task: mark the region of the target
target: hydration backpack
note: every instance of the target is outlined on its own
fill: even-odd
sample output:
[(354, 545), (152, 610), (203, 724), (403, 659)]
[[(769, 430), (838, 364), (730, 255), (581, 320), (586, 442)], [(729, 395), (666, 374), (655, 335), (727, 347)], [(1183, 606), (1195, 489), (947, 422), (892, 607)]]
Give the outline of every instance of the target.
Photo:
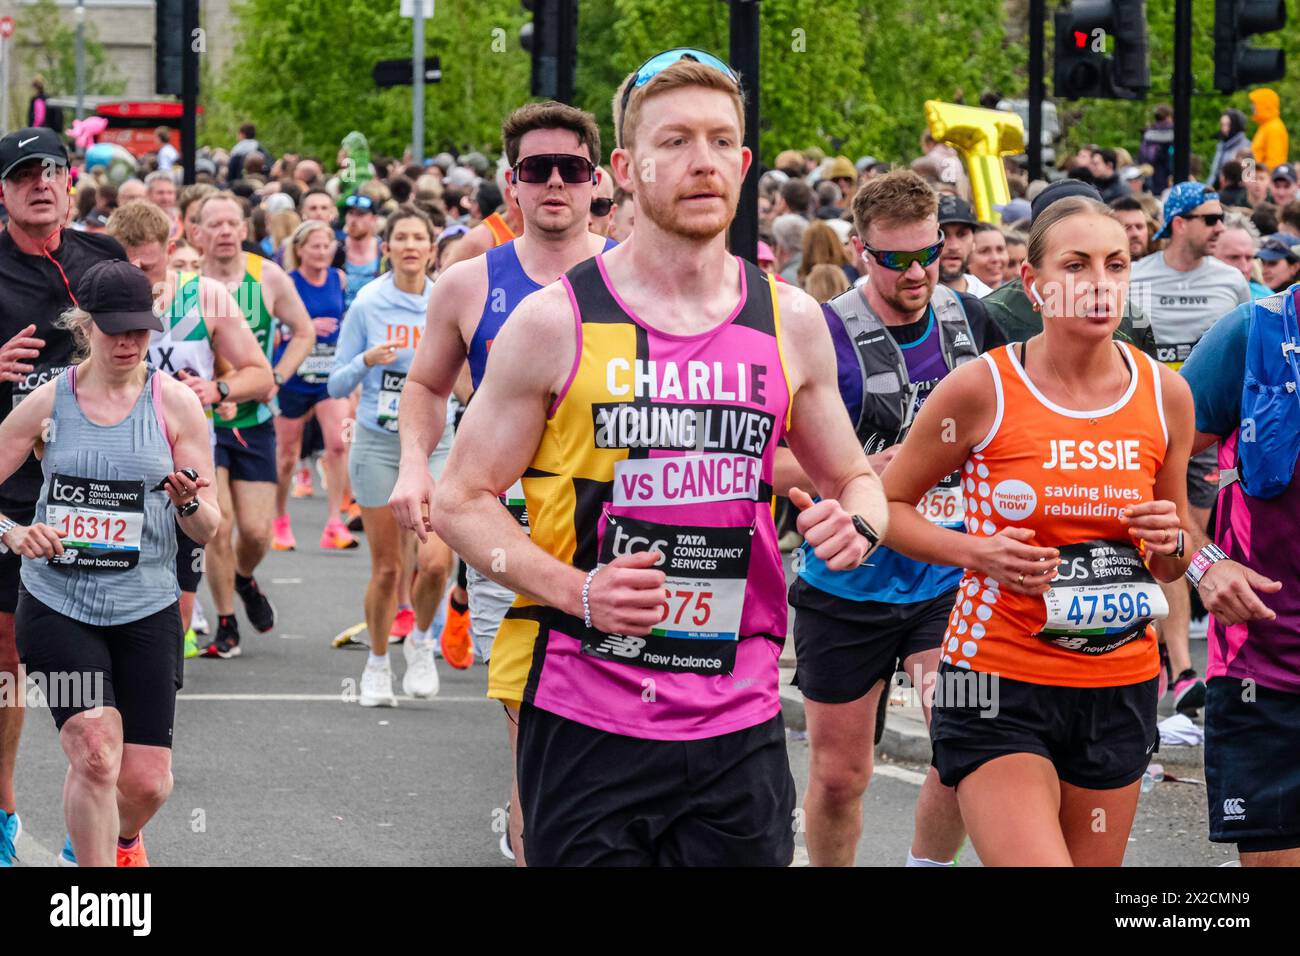
[(1247, 494), (1254, 498), (1269, 499), (1279, 496), (1291, 485), (1300, 451), (1300, 328), (1297, 318), (1297, 299), (1300, 295), (1300, 283), (1280, 294), (1260, 299), (1254, 303), (1248, 337), (1241, 406), (1241, 430), (1237, 440), (1239, 477)]

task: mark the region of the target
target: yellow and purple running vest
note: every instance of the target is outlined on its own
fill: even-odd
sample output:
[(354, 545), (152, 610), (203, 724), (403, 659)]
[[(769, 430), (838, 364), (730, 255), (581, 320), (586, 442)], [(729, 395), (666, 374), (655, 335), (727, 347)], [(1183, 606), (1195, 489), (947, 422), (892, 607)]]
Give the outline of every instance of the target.
[(774, 452), (789, 423), (790, 391), (780, 344), (780, 318), (774, 282), (754, 266), (740, 259), (741, 297), (732, 315), (707, 333), (681, 336), (658, 331), (637, 317), (613, 290), (600, 255), (575, 267), (561, 279), (571, 299), (578, 350), (568, 382), (550, 410), (540, 445), (522, 479), (533, 542), (560, 560), (586, 571), (628, 552), (660, 550), (670, 596), (661, 621), (646, 638), (608, 634), (584, 627), (583, 621), (520, 597), (508, 613), (496, 645), (510, 644), (500, 663), (494, 649), (492, 695), (527, 703), (594, 728), (638, 738), (684, 740), (717, 736), (759, 724), (779, 712), (778, 659), (787, 629), (785, 582), (771, 507)]

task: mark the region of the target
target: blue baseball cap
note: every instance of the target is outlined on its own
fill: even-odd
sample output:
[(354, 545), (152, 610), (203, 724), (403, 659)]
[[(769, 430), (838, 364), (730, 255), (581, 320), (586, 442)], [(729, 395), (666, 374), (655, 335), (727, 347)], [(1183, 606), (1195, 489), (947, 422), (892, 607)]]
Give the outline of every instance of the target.
[(1204, 203), (1219, 198), (1218, 194), (1210, 187), (1198, 182), (1184, 182), (1176, 185), (1171, 189), (1164, 203), (1163, 210), (1164, 223), (1160, 230), (1153, 236), (1153, 240), (1163, 238), (1169, 234), (1173, 219), (1186, 214)]
[(1263, 239), (1255, 257), (1262, 261), (1271, 262), (1285, 259), (1293, 263), (1300, 262), (1300, 236), (1287, 233), (1280, 232), (1268, 236)]

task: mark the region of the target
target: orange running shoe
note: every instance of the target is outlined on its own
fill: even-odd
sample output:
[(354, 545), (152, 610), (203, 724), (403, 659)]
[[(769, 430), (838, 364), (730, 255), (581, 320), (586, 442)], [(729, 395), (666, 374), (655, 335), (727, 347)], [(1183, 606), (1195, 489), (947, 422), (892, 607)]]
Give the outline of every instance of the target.
[(289, 515), (287, 513), (275, 518), (273, 522), (273, 535), (272, 549), (276, 551), (296, 551), (296, 542), (291, 527)]
[(292, 496), (296, 499), (313, 497), (314, 491), (311, 472), (309, 468), (303, 467), (297, 471), (292, 489)]
[(125, 849), (118, 845), (116, 853), (116, 867), (146, 867), (150, 866), (143, 844), (142, 835), (139, 835), (131, 849)]
[(344, 524), (339, 519), (331, 519), (323, 530), (320, 541), (320, 548), (325, 549), (347, 550), (359, 547), (359, 543), (352, 535)]
[(474, 652), (470, 635), (470, 619), (468, 608), (457, 610), (449, 596), (444, 627), (440, 636), (440, 649), (443, 659), (452, 667), (458, 669), (467, 669), (473, 664)]
[(397, 643), (404, 641), (413, 628), (415, 621), (414, 609), (408, 606), (398, 608), (393, 624), (390, 629), (390, 638)]

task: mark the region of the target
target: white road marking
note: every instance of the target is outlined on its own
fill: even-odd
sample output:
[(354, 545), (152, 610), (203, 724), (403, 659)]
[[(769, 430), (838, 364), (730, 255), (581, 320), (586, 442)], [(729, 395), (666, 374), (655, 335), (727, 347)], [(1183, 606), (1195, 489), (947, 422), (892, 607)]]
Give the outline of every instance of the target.
[(888, 764), (876, 764), (872, 773), (908, 782), (918, 786), (923, 784), (926, 778), (926, 774)]
[(284, 584), (301, 584), (304, 580), (301, 578), (272, 578), (270, 583), (279, 585)]
[[(355, 707), (355, 701), (345, 701), (341, 693), (329, 694), (267, 694), (233, 693), (228, 694), (214, 693), (177, 694), (177, 701), (255, 701), (278, 702), (322, 702), (345, 703)], [(432, 702), (467, 703), (488, 703), (500, 706), (500, 702), (485, 696), (437, 696), (433, 698), (424, 699)], [(414, 701), (418, 699), (400, 694), (397, 699), (401, 701)]]
[(807, 851), (804, 846), (796, 844), (792, 861), (790, 867), (809, 867), (810, 863)]

